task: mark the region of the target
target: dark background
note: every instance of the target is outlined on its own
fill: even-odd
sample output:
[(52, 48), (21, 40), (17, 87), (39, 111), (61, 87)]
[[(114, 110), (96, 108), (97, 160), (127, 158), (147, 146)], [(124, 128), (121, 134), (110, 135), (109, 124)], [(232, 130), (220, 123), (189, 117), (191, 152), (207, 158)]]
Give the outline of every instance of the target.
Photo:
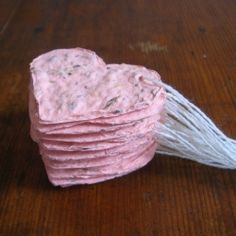
[(63, 189), (54, 187), (49, 183), (35, 143), (29, 138), (29, 121), (27, 108), (29, 73), (29, 63), (35, 57), (49, 50), (57, 48), (85, 47), (94, 50), (107, 62), (139, 64), (156, 70), (162, 75), (162, 79), (176, 88), (206, 112), (227, 135), (236, 138), (236, 6), (235, 0), (127, 0), (79, 0), (64, 1), (0, 0), (0, 7), (0, 180), (0, 235), (64, 235), (69, 236), (117, 235), (121, 236), (160, 235), (180, 236), (189, 235), (231, 236), (236, 235), (236, 172), (209, 167), (179, 158), (159, 156), (142, 169), (122, 178), (90, 186), (79, 186)]

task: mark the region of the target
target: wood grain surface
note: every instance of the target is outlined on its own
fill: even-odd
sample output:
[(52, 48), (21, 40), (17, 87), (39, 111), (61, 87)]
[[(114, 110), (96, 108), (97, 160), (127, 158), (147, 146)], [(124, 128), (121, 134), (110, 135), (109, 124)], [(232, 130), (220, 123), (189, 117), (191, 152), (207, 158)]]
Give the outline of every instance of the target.
[(179, 158), (162, 156), (155, 157), (147, 166), (127, 176), (95, 185), (85, 186), (77, 186), (65, 189), (53, 187), (48, 181), (36, 144), (29, 138), (28, 98), (29, 64), (34, 57), (49, 50), (57, 48), (85, 47), (94, 50), (107, 62), (138, 64), (157, 70), (162, 76), (163, 80), (176, 88), (208, 114), (227, 135), (236, 139), (236, 0), (183, 0), (179, 1), (163, 0), (76, 0), (40, 0), (0, 0), (0, 7), (0, 171), (0, 236), (37, 235), (94, 236), (98, 235), (137, 236), (158, 236), (162, 235), (175, 236), (195, 235), (218, 236), (236, 236), (236, 171), (213, 168)]

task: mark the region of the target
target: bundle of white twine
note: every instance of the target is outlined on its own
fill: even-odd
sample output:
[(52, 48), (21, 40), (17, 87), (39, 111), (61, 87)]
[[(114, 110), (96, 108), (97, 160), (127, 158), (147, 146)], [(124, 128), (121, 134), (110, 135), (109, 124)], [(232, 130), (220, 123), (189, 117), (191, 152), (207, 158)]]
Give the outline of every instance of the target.
[(196, 161), (207, 165), (222, 168), (236, 169), (236, 140), (230, 139), (221, 131), (215, 125), (201, 110), (189, 101), (177, 91), (167, 84), (163, 83), (164, 88), (166, 89), (167, 97), (165, 112), (166, 116), (163, 124), (157, 124), (156, 131), (159, 146), (156, 152), (162, 154), (176, 156)]

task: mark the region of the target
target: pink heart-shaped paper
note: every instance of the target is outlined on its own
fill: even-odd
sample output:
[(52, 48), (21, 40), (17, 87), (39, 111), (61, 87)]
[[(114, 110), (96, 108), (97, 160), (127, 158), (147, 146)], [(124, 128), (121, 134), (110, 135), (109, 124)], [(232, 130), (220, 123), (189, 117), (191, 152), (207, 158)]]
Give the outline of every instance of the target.
[[(51, 123), (75, 122), (103, 118), (112, 118), (139, 111), (140, 113), (154, 104), (162, 107), (165, 99), (165, 94), (160, 82), (160, 76), (154, 71), (138, 66), (123, 64), (113, 64), (107, 65), (93, 52), (83, 49), (77, 48), (75, 49), (60, 49), (49, 52), (38, 57), (31, 62), (32, 82), (31, 87), (37, 108), (39, 122), (46, 124)], [(154, 109), (159, 109), (156, 105)]]

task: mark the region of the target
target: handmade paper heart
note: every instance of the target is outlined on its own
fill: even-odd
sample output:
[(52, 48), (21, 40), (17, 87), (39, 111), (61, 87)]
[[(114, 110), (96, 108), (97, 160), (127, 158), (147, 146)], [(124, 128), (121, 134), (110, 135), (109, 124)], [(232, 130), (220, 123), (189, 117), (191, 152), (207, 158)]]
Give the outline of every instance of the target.
[(155, 152), (164, 154), (173, 155), (194, 160), (208, 165), (225, 168), (236, 168), (236, 142), (223, 134), (208, 117), (173, 88), (162, 82), (158, 73), (141, 66), (122, 64), (107, 64), (93, 52), (85, 49), (77, 48), (75, 49), (59, 49), (44, 54), (33, 60), (31, 64), (31, 73), (32, 77), (30, 85), (29, 108), (31, 123), (31, 136), (39, 144), (40, 150), (47, 172), (50, 181), (55, 185), (67, 186), (75, 184), (94, 183), (103, 181), (127, 174), (147, 164), (152, 158)]

